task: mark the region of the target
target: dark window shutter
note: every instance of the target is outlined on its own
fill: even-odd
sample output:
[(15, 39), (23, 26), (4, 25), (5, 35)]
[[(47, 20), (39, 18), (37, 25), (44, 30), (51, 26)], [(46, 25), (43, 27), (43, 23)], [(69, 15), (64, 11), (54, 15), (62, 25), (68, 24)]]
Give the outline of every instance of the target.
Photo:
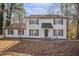
[(31, 36), (31, 29), (29, 29), (29, 36)]
[(20, 35), (20, 30), (18, 30), (18, 35)]
[(39, 19), (37, 19), (37, 24), (39, 24)]
[(59, 28), (58, 32), (58, 36), (62, 35), (61, 34), (61, 30)]
[(31, 18), (29, 21), (29, 24), (31, 24)]
[(54, 26), (55, 24), (55, 18), (54, 20)]
[(39, 30), (37, 28), (37, 36), (39, 36)]
[(62, 37), (63, 35), (63, 28), (62, 30)]
[(54, 30), (54, 37), (55, 35), (55, 28)]

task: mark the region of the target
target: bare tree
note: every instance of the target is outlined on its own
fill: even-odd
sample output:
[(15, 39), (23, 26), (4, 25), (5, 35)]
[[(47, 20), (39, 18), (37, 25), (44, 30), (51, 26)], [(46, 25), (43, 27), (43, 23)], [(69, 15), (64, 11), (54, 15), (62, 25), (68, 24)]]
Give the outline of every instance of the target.
[[(70, 32), (69, 31), (69, 27), (71, 24), (75, 22), (77, 17), (76, 18), (77, 14), (77, 10), (76, 7), (74, 3), (64, 3), (66, 4), (62, 3), (61, 6), (62, 15), (67, 17), (68, 18), (67, 23), (68, 21), (67, 28), (68, 26), (67, 32)], [(68, 36), (68, 34), (70, 33), (67, 33), (67, 38)], [(73, 32), (73, 34), (74, 34), (74, 33)]]
[[(60, 4), (59, 3), (51, 4), (48, 6), (48, 15), (57, 15), (58, 13), (57, 11), (58, 11), (58, 7), (60, 10), (62, 9), (60, 9)], [(57, 11), (56, 11), (57, 10)], [(56, 12), (55, 11), (56, 11)]]
[(77, 39), (79, 39), (79, 3), (77, 3), (75, 4), (77, 11)]

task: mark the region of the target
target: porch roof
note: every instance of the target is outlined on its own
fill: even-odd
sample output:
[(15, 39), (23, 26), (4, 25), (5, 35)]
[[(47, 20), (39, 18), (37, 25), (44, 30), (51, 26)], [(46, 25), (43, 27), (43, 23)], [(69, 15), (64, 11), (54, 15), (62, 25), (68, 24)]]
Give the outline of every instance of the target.
[(42, 28), (53, 28), (52, 24), (50, 23), (42, 23)]
[(26, 29), (26, 24), (24, 23), (12, 23), (14, 24), (10, 24), (10, 26), (4, 28), (7, 29)]

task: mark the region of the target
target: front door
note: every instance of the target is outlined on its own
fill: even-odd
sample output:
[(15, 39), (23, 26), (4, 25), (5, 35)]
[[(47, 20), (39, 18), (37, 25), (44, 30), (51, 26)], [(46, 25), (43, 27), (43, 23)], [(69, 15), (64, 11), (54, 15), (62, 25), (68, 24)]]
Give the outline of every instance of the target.
[(44, 30), (44, 33), (45, 37), (48, 37), (48, 30), (46, 30), (48, 29)]

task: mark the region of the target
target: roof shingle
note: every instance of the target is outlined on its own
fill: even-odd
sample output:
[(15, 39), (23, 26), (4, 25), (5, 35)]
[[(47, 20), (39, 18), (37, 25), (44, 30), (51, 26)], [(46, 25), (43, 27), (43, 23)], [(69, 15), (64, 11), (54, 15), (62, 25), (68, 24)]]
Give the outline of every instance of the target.
[(56, 18), (59, 19), (64, 18), (64, 19), (68, 18), (61, 15), (31, 15), (27, 17), (27, 19), (31, 18), (42, 19), (52, 19)]

